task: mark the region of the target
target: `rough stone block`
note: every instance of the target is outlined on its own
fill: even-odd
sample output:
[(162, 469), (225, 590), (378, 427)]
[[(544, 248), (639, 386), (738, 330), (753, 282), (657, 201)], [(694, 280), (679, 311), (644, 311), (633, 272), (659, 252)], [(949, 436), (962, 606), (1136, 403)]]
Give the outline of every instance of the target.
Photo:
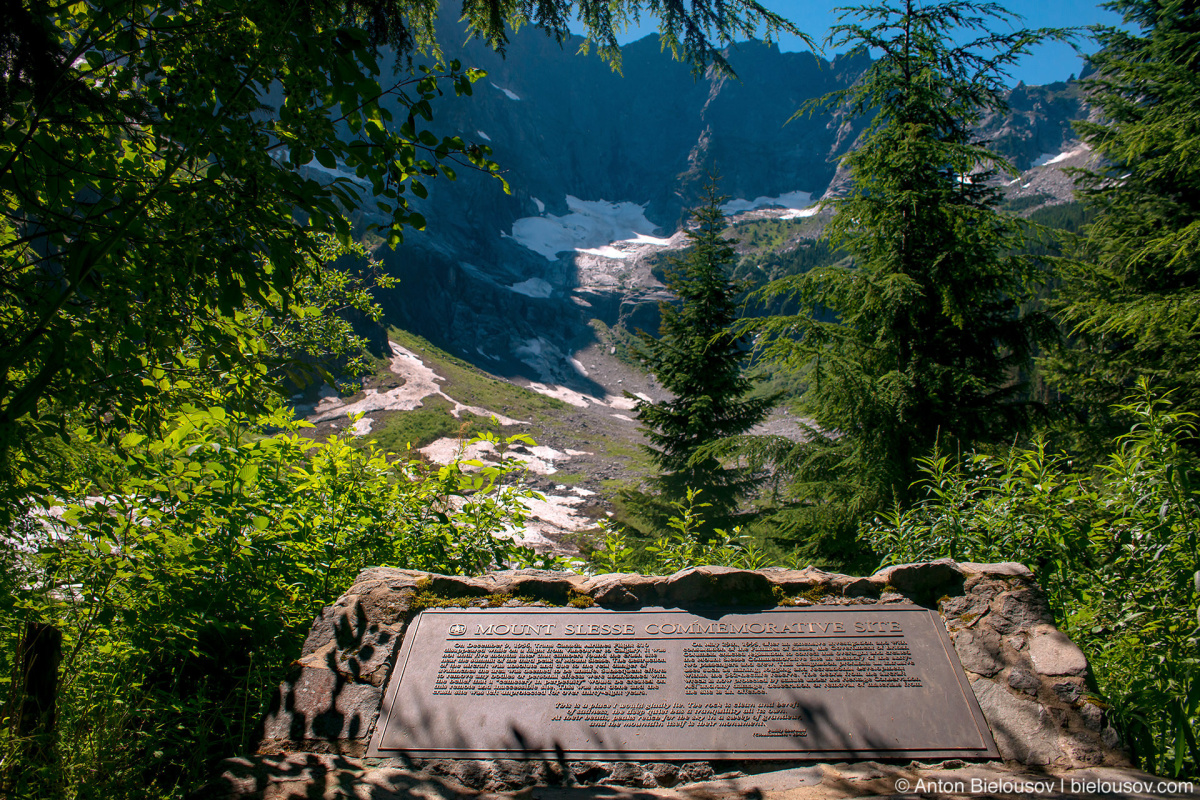
[(679, 779), (680, 769), (677, 765), (663, 762), (652, 764), (649, 770), (650, 774), (654, 777), (657, 785), (664, 787), (669, 787), (675, 785)]
[(484, 597), (495, 592), (498, 587), (495, 582), (478, 578), (429, 574), (418, 587), (432, 594), (443, 597)]
[(1083, 697), (1084, 693), (1082, 687), (1074, 683), (1068, 682), (1061, 682), (1053, 685), (1053, 690), (1055, 694), (1062, 702), (1070, 704), (1075, 704)]
[(1084, 654), (1067, 636), (1056, 629), (1048, 626), (1040, 626), (1034, 631), (1029, 643), (1029, 656), (1035, 670), (1045, 676), (1072, 676), (1085, 674), (1088, 665)]
[(357, 596), (366, 618), (374, 624), (388, 626), (398, 626), (403, 624), (409, 615), (412, 602), (417, 592), (416, 587), (406, 587), (400, 590), (377, 586)]
[(601, 783), (623, 785), (642, 785), (644, 770), (641, 764), (634, 762), (615, 762), (609, 775)]
[(1003, 635), (1007, 635), (1021, 629), (1031, 629), (1038, 625), (1052, 622), (1052, 616), (1048, 604), (1040, 591), (1032, 588), (1023, 588), (998, 594), (990, 603), (990, 611), (985, 622), (993, 629)]
[(712, 604), (724, 604), (734, 600), (754, 602), (768, 602), (772, 599), (771, 584), (760, 572), (722, 567), (703, 566), (686, 569), (676, 573), (667, 579), (664, 589), (664, 599), (674, 603), (687, 604), (701, 603)]
[(710, 763), (706, 762), (689, 762), (684, 764), (681, 768), (680, 776), (682, 780), (689, 782), (694, 782), (705, 781), (711, 779), (715, 773)]
[(949, 559), (940, 559), (935, 561), (923, 563), (895, 565), (882, 569), (871, 576), (871, 581), (881, 585), (889, 584), (905, 594), (933, 594), (962, 585), (964, 575), (957, 563)]
[(652, 578), (632, 573), (613, 573), (593, 577), (579, 587), (578, 591), (591, 597), (601, 606), (614, 607), (635, 606), (659, 599), (658, 590), (659, 582)]
[(983, 634), (970, 631), (960, 631), (952, 639), (961, 664), (967, 670), (986, 677), (994, 676), (1001, 670), (1002, 666), (997, 657), (999, 650), (999, 642), (994, 636), (990, 637)]
[(1079, 714), (1087, 728), (1093, 731), (1098, 732), (1102, 731), (1105, 726), (1106, 721), (1104, 712), (1099, 706), (1092, 702), (1086, 700), (1079, 710)]
[(263, 738), (267, 740), (333, 740), (368, 739), (373, 730), (382, 702), (382, 691), (373, 685), (347, 682), (342, 675), (327, 669), (304, 667), (295, 679), (282, 685), (272, 703), (272, 710), (264, 722)]
[(988, 610), (989, 600), (974, 594), (966, 594), (957, 596), (944, 598), (939, 604), (939, 610), (946, 622), (948, 629), (952, 630), (973, 626)]
[(771, 584), (778, 587), (788, 594), (799, 594), (810, 590), (818, 586), (830, 586), (835, 578), (844, 577), (809, 566), (802, 570), (786, 569), (779, 568), (761, 571)]
[(1019, 667), (1014, 667), (1010, 672), (1008, 678), (1008, 685), (1012, 688), (1032, 696), (1036, 696), (1041, 684), (1040, 680), (1033, 674)]
[(416, 571), (385, 567), (373, 567), (365, 570), (357, 576), (354, 584), (347, 594), (362, 594), (377, 588), (383, 588), (393, 591), (402, 591), (406, 589), (415, 589), (418, 583), (426, 573)]
[(1032, 580), (1035, 576), (1025, 565), (1015, 562), (982, 563), (970, 562), (958, 562), (958, 566), (964, 574), (1006, 578), (1008, 577)]
[(1064, 760), (1065, 755), (1059, 745), (1057, 727), (1044, 708), (1036, 702), (1020, 697), (988, 678), (980, 678), (971, 685), (1003, 758), (1017, 760), (1029, 765), (1049, 765)]
[(332, 643), (333, 639), (333, 633), (332, 620), (335, 613), (333, 605), (323, 607), (315, 619), (302, 646), (301, 653), (302, 658), (308, 656)]
[(586, 577), (575, 573), (565, 572), (554, 572), (531, 570), (512, 570), (493, 574), (499, 579), (507, 579), (506, 591), (511, 594), (559, 603), (565, 603), (571, 591), (578, 591), (587, 581)]
[(880, 588), (878, 584), (866, 578), (856, 579), (845, 583), (842, 588), (842, 594), (846, 597), (857, 598), (878, 597), (880, 592)]

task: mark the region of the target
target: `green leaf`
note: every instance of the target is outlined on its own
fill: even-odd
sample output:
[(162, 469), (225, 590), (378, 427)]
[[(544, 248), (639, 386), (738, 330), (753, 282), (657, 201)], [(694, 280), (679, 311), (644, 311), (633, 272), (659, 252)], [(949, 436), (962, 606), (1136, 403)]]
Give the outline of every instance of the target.
[(336, 159), (330, 150), (326, 148), (318, 148), (315, 152), (315, 156), (318, 162), (324, 167), (328, 169), (336, 169), (337, 165)]

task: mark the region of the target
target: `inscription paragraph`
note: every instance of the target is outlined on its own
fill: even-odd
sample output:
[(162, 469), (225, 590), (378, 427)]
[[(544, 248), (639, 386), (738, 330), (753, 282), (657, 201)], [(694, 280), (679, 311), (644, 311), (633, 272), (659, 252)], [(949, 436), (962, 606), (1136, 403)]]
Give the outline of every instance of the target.
[(778, 689), (920, 688), (924, 685), (919, 677), (911, 675), (908, 668), (916, 666), (908, 643), (899, 638), (809, 642), (747, 641), (697, 641), (683, 649), (683, 665), (686, 695), (734, 695), (761, 694)]
[(480, 696), (503, 695), (605, 696), (609, 697), (640, 696), (663, 687), (667, 680), (665, 650), (644, 642), (552, 642), (456, 642), (443, 653), (432, 691), (434, 695)]

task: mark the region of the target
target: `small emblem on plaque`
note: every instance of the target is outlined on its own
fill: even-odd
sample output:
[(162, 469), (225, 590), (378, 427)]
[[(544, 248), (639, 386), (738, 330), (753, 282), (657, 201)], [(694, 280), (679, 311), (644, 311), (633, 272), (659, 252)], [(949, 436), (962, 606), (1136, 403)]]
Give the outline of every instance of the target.
[(449, 631), (450, 635), (455, 636), (460, 636), (466, 633), (467, 629), (465, 625), (459, 624), (454, 624), (449, 627)]

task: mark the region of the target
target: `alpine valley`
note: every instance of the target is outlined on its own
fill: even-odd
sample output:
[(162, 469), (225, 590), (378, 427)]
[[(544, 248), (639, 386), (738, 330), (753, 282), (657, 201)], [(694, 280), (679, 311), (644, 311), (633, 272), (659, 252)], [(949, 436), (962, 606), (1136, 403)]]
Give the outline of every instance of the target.
[[(752, 285), (814, 264), (829, 205), (847, 183), (837, 161), (854, 145), (866, 122), (843, 112), (794, 116), (807, 101), (852, 84), (869, 64), (866, 55), (823, 58), (756, 42), (743, 43), (725, 52), (736, 77), (712, 71), (696, 76), (649, 37), (623, 46), (620, 74), (594, 54), (579, 54), (579, 38), (560, 45), (534, 29), (514, 34), (503, 58), (474, 42), (446, 49), (445, 56), (487, 70), (470, 97), (443, 96), (433, 107), (435, 129), (491, 148), (512, 193), (494, 178), (464, 167), (455, 181), (431, 181), (428, 198), (410, 201), (428, 220), (425, 231), (406, 231), (403, 244), (391, 251), (371, 233), (369, 212), (356, 217), (357, 228), (399, 285), (378, 295), (391, 329), (376, 336), (381, 368), (354, 397), (337, 397), (329, 388), (298, 401), (321, 435), (344, 425), (347, 413), (364, 413), (354, 432), (376, 436), (387, 448), (421, 447), (427, 457), (444, 461), (457, 452), (461, 433), (482, 429), (491, 416), (507, 432), (528, 431), (539, 444), (513, 451), (530, 464), (530, 481), (547, 499), (529, 502), (534, 518), (523, 536), (529, 544), (569, 554), (578, 543), (569, 535), (592, 529), (608, 508), (605, 497), (647, 467), (633, 413), (634, 397), (659, 399), (662, 390), (627, 357), (630, 333), (658, 330), (658, 302), (671, 299), (660, 279), (665, 258), (682, 248), (687, 215), (710, 173), (718, 175), (739, 257), (737, 276)], [(1073, 136), (1072, 121), (1089, 116), (1082, 88), (1072, 79), (1010, 90), (1010, 113), (983, 119), (977, 132), (1018, 171), (1001, 177), (1009, 210), (1026, 216), (1071, 201), (1073, 183), (1063, 168), (1084, 166), (1091, 155)], [(778, 432), (801, 434), (800, 422), (780, 409), (767, 424)], [(312, 164), (311, 176), (320, 180), (339, 173)], [(486, 458), (487, 445), (470, 454)]]

